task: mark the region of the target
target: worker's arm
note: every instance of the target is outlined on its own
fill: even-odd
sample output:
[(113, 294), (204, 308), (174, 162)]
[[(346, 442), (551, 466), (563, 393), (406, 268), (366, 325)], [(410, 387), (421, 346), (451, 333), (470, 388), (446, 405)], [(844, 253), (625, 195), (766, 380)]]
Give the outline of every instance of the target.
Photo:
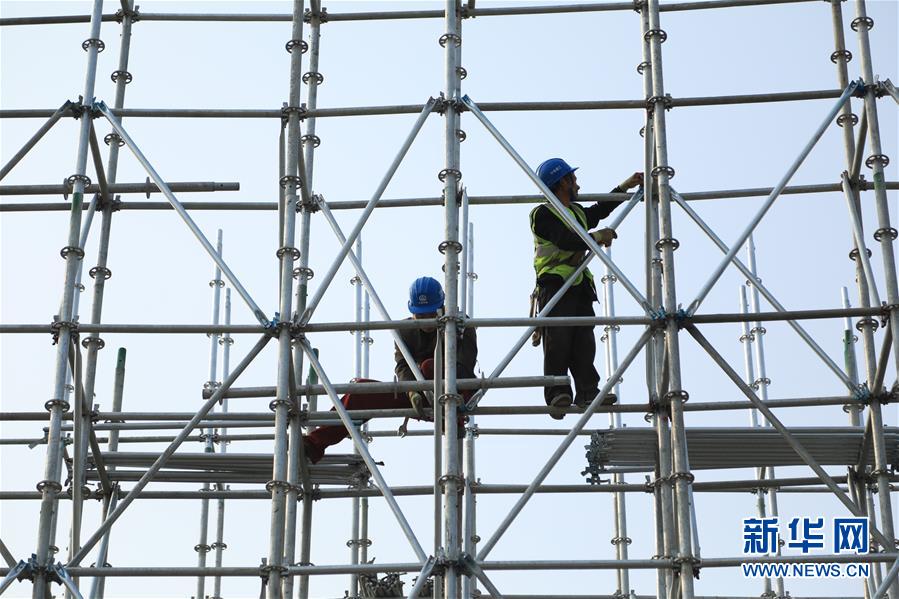
[[(584, 209), (588, 224), (589, 229), (595, 228), (601, 219), (607, 218), (618, 206), (622, 204), (625, 200), (610, 202), (597, 202), (591, 206)], [(643, 178), (643, 172), (635, 172), (608, 193), (626, 193), (632, 188), (642, 184)]]

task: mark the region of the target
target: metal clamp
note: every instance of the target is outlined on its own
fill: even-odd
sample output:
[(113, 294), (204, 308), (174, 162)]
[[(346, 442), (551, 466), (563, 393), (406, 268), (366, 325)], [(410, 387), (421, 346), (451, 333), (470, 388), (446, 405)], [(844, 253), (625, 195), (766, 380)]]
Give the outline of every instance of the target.
[(112, 142), (115, 142), (118, 147), (121, 147), (125, 145), (124, 141), (117, 133), (111, 133), (106, 135), (103, 139), (104, 143), (108, 146), (110, 146)]
[(440, 395), (437, 400), (441, 405), (445, 405), (449, 402), (461, 402), (463, 398), (462, 394), (454, 393), (446, 393)]
[(759, 390), (762, 385), (769, 386), (771, 385), (771, 379), (767, 377), (761, 377), (756, 379), (752, 382), (750, 386), (755, 390)]
[(78, 259), (83, 259), (85, 253), (83, 249), (79, 247), (75, 246), (66, 246), (61, 249), (59, 253), (63, 259), (67, 259), (69, 254), (74, 254)]
[(125, 70), (116, 70), (111, 73), (111, 80), (115, 83), (117, 83), (119, 78), (123, 77), (126, 85), (132, 82), (133, 78), (132, 74)]
[(464, 67), (460, 66), (456, 67), (456, 72), (460, 79), (460, 80), (464, 80), (467, 76), (467, 71)]
[(266, 491), (271, 493), (274, 489), (278, 489), (282, 490), (286, 492), (293, 488), (293, 487), (289, 482), (280, 480), (272, 480), (267, 482), (265, 486)]
[(455, 133), (457, 138), (460, 143), (463, 142), (467, 139), (467, 135), (465, 131), (461, 129), (457, 129)]
[(314, 85), (320, 85), (324, 82), (324, 77), (322, 73), (313, 71), (303, 73), (302, 77), (302, 81), (304, 84), (313, 85), (309, 82), (314, 80)]
[(292, 53), (296, 47), (301, 47), (301, 54), (308, 52), (309, 47), (307, 42), (303, 40), (291, 39), (285, 44), (285, 48), (288, 53)]
[(650, 29), (643, 36), (645, 41), (651, 41), (651, 38), (656, 36), (660, 38), (660, 43), (664, 43), (667, 39), (667, 34), (664, 30), (660, 29)]
[(656, 249), (661, 251), (667, 246), (671, 246), (672, 250), (677, 250), (679, 247), (679, 241), (675, 238), (660, 238), (655, 244)]
[(445, 490), (447, 484), (450, 480), (456, 483), (458, 487), (458, 491), (461, 495), (464, 489), (464, 478), (462, 475), (454, 474), (447, 474), (439, 477), (437, 481), (438, 485), (440, 485), (443, 490)]
[(858, 31), (860, 25), (864, 24), (866, 30), (872, 29), (874, 25), (874, 22), (872, 18), (866, 16), (864, 17), (859, 17), (853, 20), (850, 25), (853, 31)]
[(235, 342), (233, 338), (229, 336), (230, 337), (220, 337), (218, 341), (219, 345), (226, 345), (230, 346), (234, 344), (234, 342)]
[(636, 69), (638, 73), (638, 74), (642, 75), (644, 74), (646, 69), (651, 67), (651, 63), (648, 61), (643, 61), (637, 65)]
[(832, 53), (830, 59), (835, 65), (838, 61), (843, 60), (847, 63), (852, 60), (852, 53), (849, 51), (844, 49), (842, 50), (838, 50)]
[(114, 16), (116, 21), (121, 24), (126, 16), (131, 18), (132, 22), (136, 22), (140, 20), (139, 7), (135, 6), (132, 10), (126, 12), (122, 9), (117, 10)]
[(60, 407), (62, 412), (67, 412), (70, 408), (70, 404), (66, 401), (62, 399), (52, 399), (47, 401), (44, 405), (45, 409), (49, 412), (56, 407)]
[(873, 169), (874, 164), (877, 163), (883, 168), (887, 167), (890, 161), (888, 156), (883, 154), (873, 154), (865, 160), (865, 165), (869, 168)]
[(843, 127), (846, 120), (850, 121), (850, 126), (855, 126), (858, 124), (859, 120), (858, 116), (853, 113), (848, 113), (846, 114), (842, 114), (837, 117), (836, 122), (838, 126)]
[(308, 281), (314, 277), (314, 272), (311, 268), (305, 267), (300, 267), (293, 270), (293, 276), (296, 280), (301, 277), (305, 278)]
[(321, 143), (321, 139), (317, 135), (311, 134), (306, 134), (301, 136), (300, 140), (303, 145), (310, 141), (312, 142), (313, 148), (318, 148)]
[(661, 173), (665, 173), (669, 179), (674, 178), (675, 174), (675, 170), (671, 167), (666, 165), (655, 166), (650, 172), (650, 175), (655, 178)]
[(279, 179), (279, 183), (280, 187), (284, 188), (299, 189), (302, 187), (302, 180), (300, 177), (292, 175), (285, 175)]
[(889, 236), (891, 240), (895, 240), (899, 237), (899, 233), (896, 229), (892, 227), (882, 228), (878, 229), (874, 232), (873, 236), (876, 241), (880, 242), (884, 236)]
[(76, 181), (81, 181), (84, 185), (86, 187), (91, 185), (91, 179), (85, 175), (81, 174), (74, 174), (65, 179), (65, 182), (71, 189)]
[(749, 341), (750, 342), (754, 341), (754, 335), (750, 334), (746, 334), (742, 335), (739, 337), (739, 341), (742, 343)]
[(674, 400), (680, 400), (685, 404), (689, 399), (689, 395), (686, 391), (682, 390), (671, 390), (662, 397), (662, 401), (667, 404), (669, 404)]
[(320, 23), (328, 23), (328, 18), (327, 9), (322, 6), (319, 12), (313, 12), (310, 8), (305, 9), (303, 19), (304, 23), (311, 23), (313, 18), (317, 18)]
[(99, 274), (103, 280), (108, 280), (112, 275), (112, 271), (106, 267), (100, 266), (95, 266), (89, 270), (89, 276), (95, 280)]
[(758, 327), (754, 327), (749, 331), (754, 335), (762, 336), (767, 333), (767, 329), (765, 327), (761, 326), (756, 326)]
[[(854, 261), (857, 261), (859, 256), (859, 252), (857, 248), (855, 248), (849, 252), (849, 258)], [(869, 259), (873, 255), (871, 250), (866, 248), (866, 252)]]
[(194, 546), (194, 551), (198, 553), (208, 553), (213, 548), (209, 545), (207, 544), (198, 544)]
[(660, 102), (663, 103), (665, 110), (669, 110), (672, 108), (672, 104), (673, 100), (669, 93), (663, 96), (652, 96), (646, 99), (646, 109), (651, 112), (654, 108), (656, 103)]
[(306, 117), (307, 109), (305, 104), (299, 107), (293, 106), (288, 106), (286, 103), (282, 105), (281, 111), (282, 115), (282, 120), (286, 121), (291, 113), (295, 113), (299, 115), (300, 120), (304, 120)]
[(203, 390), (213, 391), (221, 387), (223, 383), (216, 381), (206, 381), (203, 385)]
[(221, 542), (214, 542), (210, 547), (213, 549), (220, 549), (224, 550), (228, 548), (228, 544)]
[(441, 183), (446, 181), (447, 176), (451, 174), (455, 176), (457, 180), (461, 179), (462, 175), (461, 171), (457, 169), (453, 168), (448, 168), (441, 170), (438, 174), (438, 178)]
[(276, 252), (276, 258), (281, 259), (284, 255), (289, 253), (294, 261), (298, 260), (302, 254), (298, 248), (291, 246), (281, 246)]
[(612, 283), (613, 284), (617, 282), (618, 280), (617, 276), (613, 274), (607, 274), (609, 275), (605, 275), (601, 278), (601, 282), (604, 283), (608, 281)]
[(225, 287), (225, 284), (223, 280), (219, 279), (212, 279), (214, 280), (210, 280), (208, 284), (212, 288), (217, 287), (221, 288)]
[(878, 328), (879, 324), (877, 320), (873, 318), (869, 317), (865, 317), (858, 320), (855, 326), (859, 332), (864, 332), (864, 328), (870, 327), (872, 332)]
[(621, 545), (619, 544), (631, 545), (633, 540), (629, 537), (625, 536), (626, 537), (613, 537), (610, 541), (612, 545)]
[(676, 472), (669, 475), (668, 479), (672, 481), (676, 481), (680, 479), (686, 480), (688, 484), (692, 484), (694, 482), (695, 478), (693, 474), (689, 472)]
[(54, 316), (54, 321), (50, 325), (50, 331), (53, 338), (53, 345), (57, 344), (59, 341), (59, 335), (62, 328), (68, 328), (73, 336), (77, 336), (79, 328), (79, 323), (76, 321), (64, 321), (59, 319), (58, 316)]
[(59, 482), (51, 480), (41, 480), (36, 485), (36, 490), (42, 493), (46, 490), (52, 491), (56, 493), (60, 493), (63, 487)]
[(97, 38), (88, 38), (82, 42), (81, 46), (84, 51), (88, 51), (91, 46), (96, 46), (98, 53), (105, 50), (105, 43), (101, 39)]
[(441, 242), (438, 246), (438, 249), (441, 254), (446, 254), (446, 249), (452, 249), (456, 253), (461, 253), (463, 247), (460, 242), (451, 240)]
[(462, 42), (462, 38), (458, 34), (452, 33), (446, 33), (441, 35), (438, 41), (439, 45), (445, 48), (448, 41), (451, 39), (456, 47), (460, 47)]
[(97, 351), (102, 350), (105, 346), (105, 341), (98, 336), (88, 336), (83, 339), (81, 343), (83, 347), (89, 349), (89, 346), (95, 344)]

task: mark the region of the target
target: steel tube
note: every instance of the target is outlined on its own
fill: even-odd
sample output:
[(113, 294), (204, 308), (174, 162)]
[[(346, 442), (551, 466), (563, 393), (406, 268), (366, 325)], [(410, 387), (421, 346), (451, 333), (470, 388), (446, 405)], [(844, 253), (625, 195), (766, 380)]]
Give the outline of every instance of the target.
[[(50, 184), (48, 185), (6, 185), (0, 186), (0, 196), (15, 195), (67, 195), (71, 190), (64, 184)], [(192, 192), (239, 191), (239, 183), (197, 182), (176, 182), (167, 184), (173, 192)], [(149, 181), (145, 183), (114, 183), (110, 180), (107, 189), (110, 194), (144, 194), (161, 193), (160, 188), (154, 183)], [(36, 204), (32, 203), (18, 205), (5, 203), (0, 205), (0, 211), (29, 210), (59, 210), (59, 203), (45, 204)], [(171, 205), (167, 203), (159, 203), (139, 202), (128, 206), (151, 209), (158, 209), (162, 208), (171, 209)], [(85, 185), (84, 193), (93, 194), (101, 191), (99, 184)], [(122, 209), (123, 203), (116, 203), (117, 208)], [(82, 206), (89, 209), (91, 203), (87, 203)]]

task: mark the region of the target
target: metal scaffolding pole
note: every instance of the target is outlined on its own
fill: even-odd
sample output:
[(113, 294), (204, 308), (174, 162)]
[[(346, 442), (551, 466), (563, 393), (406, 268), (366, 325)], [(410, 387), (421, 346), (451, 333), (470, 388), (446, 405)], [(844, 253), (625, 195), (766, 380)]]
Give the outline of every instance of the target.
[[(224, 531), (225, 497), (220, 497), (217, 502), (216, 533), (216, 539), (212, 546), (215, 551), (215, 568), (222, 568), (223, 550), (228, 547), (224, 542)], [(230, 349), (235, 340), (226, 332), (218, 341), (222, 348), (222, 378), (226, 379), (230, 374)], [(231, 324), (231, 305), (230, 288), (225, 288), (224, 319), (226, 325)], [(222, 427), (219, 434), (220, 453), (225, 455), (229, 443), (227, 427)], [(221, 576), (215, 576), (213, 584), (213, 594), (211, 599), (221, 599)], [(229, 407), (227, 396), (223, 400), (220, 415), (227, 415)], [(229, 485), (220, 484), (217, 485), (217, 490), (224, 491), (231, 489)]]
[[(38, 483), (38, 489), (42, 494), (35, 557), (37, 563), (43, 568), (50, 568), (52, 556), (50, 548), (54, 543), (54, 522), (58, 506), (57, 495), (62, 489), (59, 481), (62, 450), (60, 432), (62, 414), (70, 408), (65, 399), (65, 389), (69, 356), (75, 329), (74, 297), (76, 292), (77, 272), (84, 254), (80, 241), (83, 194), (84, 187), (89, 182), (86, 171), (91, 120), (88, 116), (93, 100), (97, 66), (97, 57), (102, 43), (99, 38), (102, 12), (102, 0), (95, 0), (91, 17), (90, 37), (83, 46), (87, 52), (87, 63), (82, 104), (76, 108), (82, 112), (74, 175), (68, 178), (72, 182), (73, 190), (69, 226), (68, 241), (61, 253), (66, 263), (64, 284), (60, 312), (57, 316), (58, 340), (55, 361), (53, 394), (45, 406), (50, 413), (47, 454), (43, 480)], [(35, 573), (32, 595), (33, 599), (49, 599), (49, 581), (46, 569)], [(73, 516), (72, 545), (80, 544), (80, 535)]]
[[(681, 383), (679, 337), (679, 327), (674, 318), (668, 317), (665, 324), (665, 347), (668, 389), (660, 399), (670, 415), (671, 452), (673, 471), (669, 476), (674, 479), (674, 504), (677, 533), (676, 558), (680, 564), (679, 581), (682, 599), (693, 599), (694, 556), (692, 551), (691, 492), (692, 477), (688, 460), (684, 425), (683, 406), (688, 396)], [(649, 0), (642, 10), (648, 11), (649, 29), (644, 35), (650, 45), (650, 68), (652, 75), (652, 97), (647, 99), (647, 105), (652, 111), (656, 166), (647, 174), (655, 179), (653, 183), (658, 185), (660, 246), (662, 262), (662, 278), (664, 298), (663, 309), (673, 316), (678, 306), (675, 285), (674, 253), (678, 243), (672, 234), (670, 177), (675, 174), (668, 161), (664, 87), (661, 45), (667, 36), (660, 26), (658, 0)], [(664, 457), (660, 452), (660, 461)]]
[(457, 0), (445, 0), (444, 34), (440, 38), (440, 45), (444, 47), (444, 92), (446, 101), (444, 115), (444, 168), (437, 177), (444, 182), (444, 240), (440, 245), (440, 251), (445, 254), (444, 268), (445, 278), (445, 301), (443, 327), (444, 370), (442, 395), (433, 399), (443, 405), (443, 418), (444, 448), (443, 471), (438, 481), (442, 485), (444, 530), (442, 549), (447, 562), (443, 578), (445, 599), (457, 599), (460, 595), (461, 576), (464, 570), (460, 562), (462, 556), (460, 495), (464, 493), (465, 487), (460, 461), (462, 454), (458, 415), (463, 399), (457, 387), (457, 357), (459, 336), (464, 314), (459, 312), (459, 255), (464, 249), (460, 241), (459, 203), (462, 199), (460, 189), (462, 174), (460, 168), (460, 107), (457, 102), (461, 94), (461, 73), (462, 19)]

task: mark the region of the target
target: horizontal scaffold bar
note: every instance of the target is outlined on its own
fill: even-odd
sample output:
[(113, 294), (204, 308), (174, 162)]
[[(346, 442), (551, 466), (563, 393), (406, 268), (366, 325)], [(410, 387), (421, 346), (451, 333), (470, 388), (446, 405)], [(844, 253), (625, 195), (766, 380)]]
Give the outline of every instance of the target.
[[(212, 201), (208, 202), (181, 202), (184, 208), (190, 210), (258, 211), (273, 211), (279, 209), (276, 202)], [(760, 197), (769, 196), (773, 187), (693, 192), (679, 194), (687, 201)], [(543, 195), (499, 195), (495, 196), (469, 196), (470, 205), (527, 205), (545, 202)], [(70, 205), (56, 202), (46, 203), (0, 203), (0, 212), (30, 212), (55, 211), (70, 212)], [(386, 199), (378, 200), (375, 208), (387, 208), (443, 206), (443, 199), (439, 197)], [(841, 184), (828, 184), (800, 185), (786, 187), (780, 195), (841, 192)], [(120, 201), (117, 205), (117, 210), (173, 210), (169, 202), (136, 202)], [(619, 202), (628, 198), (630, 194), (614, 193), (579, 193), (579, 198), (585, 202)], [(334, 201), (328, 205), (331, 210), (348, 210), (365, 208), (367, 201), (361, 200)], [(860, 179), (859, 189), (865, 191), (874, 189), (873, 183)], [(888, 181), (883, 184), (887, 190), (899, 190), (899, 181)], [(90, 202), (84, 202), (83, 210), (90, 210)], [(133, 193), (144, 193), (141, 188)]]
[[(884, 307), (859, 308), (792, 310), (778, 312), (699, 314), (684, 318), (685, 322), (704, 324), (714, 323), (761, 322), (812, 319), (823, 319), (885, 315), (889, 311)], [(661, 321), (641, 316), (593, 317), (479, 318), (464, 319), (464, 326), (476, 328), (549, 326), (598, 326), (615, 325), (648, 326)], [(261, 325), (208, 325), (150, 324), (79, 324), (78, 331), (84, 333), (198, 334), (203, 333), (258, 334), (265, 331)], [(361, 326), (359, 322), (311, 323), (298, 328), (303, 333), (412, 329), (434, 326), (434, 320), (372, 321)], [(51, 333), (51, 324), (0, 324), (0, 334)]]
[[(666, 105), (672, 107), (692, 107), (832, 99), (841, 97), (843, 90), (837, 89), (783, 92), (769, 92), (753, 94), (667, 98)], [(259, 108), (255, 109), (226, 109), (168, 108), (162, 109), (124, 108), (111, 110), (115, 116), (124, 118), (224, 118), (261, 119), (282, 119), (285, 113), (280, 109)], [(479, 103), (478, 107), (485, 112), (514, 111), (546, 111), (646, 109), (646, 100), (642, 99), (625, 100), (546, 101), (492, 102)], [(389, 105), (306, 109), (303, 118), (316, 118), (410, 114), (418, 114), (424, 109), (424, 104), (408, 104), (404, 105)], [(55, 109), (0, 109), (0, 118), (48, 118), (54, 114)]]
[[(462, 17), (473, 17), (552, 14), (619, 11), (631, 11), (635, 8), (633, 2), (606, 2), (602, 3), (579, 3), (536, 6), (508, 6), (485, 8), (462, 8)], [(284, 13), (273, 14), (261, 13), (148, 13), (138, 12), (135, 21), (240, 22), (290, 22), (293, 15)], [(427, 18), (444, 18), (445, 12), (441, 10), (407, 10), (403, 11), (380, 11), (329, 13), (321, 19), (322, 23), (345, 21), (422, 19)], [(818, 1), (816, 0), (705, 0), (700, 1), (663, 4), (658, 7), (661, 12), (700, 10), (752, 6), (765, 6)], [(12, 17), (0, 19), (0, 26), (88, 23), (91, 15), (56, 15), (52, 16)], [(101, 15), (104, 22), (120, 21), (121, 17), (117, 14)]]
[[(62, 195), (71, 193), (71, 188), (63, 184), (45, 184), (41, 185), (0, 185), (0, 196), (17, 195)], [(199, 192), (240, 191), (240, 182), (174, 182), (168, 184), (173, 192)], [(148, 196), (153, 193), (159, 193), (159, 188), (153, 183), (149, 181), (141, 183), (114, 183), (106, 185), (110, 194), (136, 193), (144, 193)], [(85, 185), (84, 194), (92, 194), (101, 192), (98, 184)], [(69, 205), (64, 205), (64, 209), (70, 209)]]

